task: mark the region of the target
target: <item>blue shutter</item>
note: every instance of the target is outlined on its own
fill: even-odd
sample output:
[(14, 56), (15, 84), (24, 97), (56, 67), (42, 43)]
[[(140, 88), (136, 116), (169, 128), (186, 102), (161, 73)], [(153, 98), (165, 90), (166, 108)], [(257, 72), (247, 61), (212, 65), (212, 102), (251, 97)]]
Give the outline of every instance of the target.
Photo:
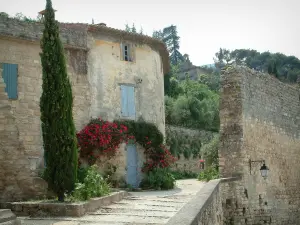
[(121, 115), (125, 117), (128, 117), (128, 105), (127, 107), (128, 103), (127, 88), (127, 86), (121, 85)]
[(135, 106), (135, 94), (134, 87), (130, 86), (127, 87), (128, 101), (128, 109), (129, 117), (134, 118), (135, 116), (136, 111)]
[(3, 63), (2, 66), (3, 64), (2, 70), (3, 68), (3, 79), (6, 85), (5, 91), (7, 92), (9, 99), (17, 99), (18, 93), (17, 88), (18, 84), (17, 79), (17, 71), (18, 65), (16, 64), (9, 64)]

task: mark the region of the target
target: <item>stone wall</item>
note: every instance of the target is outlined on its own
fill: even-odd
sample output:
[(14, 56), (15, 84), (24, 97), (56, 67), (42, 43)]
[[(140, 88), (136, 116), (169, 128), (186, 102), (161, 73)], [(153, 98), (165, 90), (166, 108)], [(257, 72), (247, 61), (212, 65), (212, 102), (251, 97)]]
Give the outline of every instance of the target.
[[(118, 38), (100, 33), (93, 33), (88, 40), (88, 46), (90, 49), (87, 62), (89, 70), (88, 77), (91, 87), (90, 91), (92, 92), (91, 99), (92, 103), (89, 114), (93, 117), (99, 116), (99, 112), (102, 117), (109, 120), (118, 119), (124, 119), (121, 115), (121, 90), (120, 85), (125, 84), (135, 86), (135, 95), (136, 119), (142, 117), (145, 121), (155, 123), (162, 133), (165, 134), (164, 88), (163, 76), (163, 70), (161, 58), (158, 52), (145, 45), (140, 45), (130, 41), (126, 41), (126, 43), (132, 44), (134, 53), (134, 61), (130, 62), (121, 60), (121, 43)], [(136, 82), (139, 78), (142, 82)]]
[(223, 216), (221, 198), (220, 188), (220, 184), (221, 180), (212, 180), (207, 183), (203, 188), (201, 188), (194, 198), (190, 201), (177, 213), (168, 221), (167, 225), (223, 225)]
[[(216, 133), (214, 132), (203, 130), (190, 129), (182, 127), (170, 126), (172, 125), (167, 125), (166, 128), (166, 136), (167, 140), (173, 136), (193, 140), (200, 140), (202, 145), (202, 146), (210, 142), (213, 138)], [(174, 169), (190, 171), (193, 172), (198, 173), (203, 169), (201, 169), (199, 161), (202, 157), (200, 153), (199, 157), (195, 157), (195, 158), (192, 156), (188, 159), (185, 158), (183, 154), (181, 154), (179, 160), (178, 159), (174, 165)]]
[[(299, 189), (300, 181), (300, 161), (299, 116), (300, 111), (299, 96), (299, 90), (281, 82), (267, 74), (258, 73), (246, 68), (241, 67), (235, 68), (231, 67), (222, 73), (222, 95), (220, 115), (221, 119), (220, 151), (219, 152), (221, 171), (222, 177), (229, 177), (233, 176), (240, 177), (240, 180), (222, 184), (223, 210), (226, 224), (238, 225), (243, 224), (251, 225), (270, 224), (300, 224), (300, 193)], [(249, 160), (265, 160), (266, 164), (270, 170), (269, 175), (266, 179), (262, 178), (259, 170), (262, 163), (252, 163), (250, 168)]]
[[(24, 40), (39, 41), (43, 34), (43, 23), (35, 22), (24, 22), (16, 19), (8, 18), (4, 16), (0, 16), (0, 33), (2, 37), (5, 36), (9, 38), (15, 38), (19, 40)], [(61, 23), (60, 26), (60, 36), (62, 41), (65, 45), (70, 46), (77, 48), (81, 48), (85, 49), (87, 45), (87, 24), (71, 24)]]
[[(135, 85), (136, 89), (136, 119), (143, 117), (146, 121), (155, 123), (161, 131), (165, 133), (164, 118), (164, 101), (162, 61), (158, 52), (145, 45), (136, 46), (136, 59), (134, 63), (120, 61), (120, 41), (110, 36), (103, 36), (95, 37), (89, 32), (84, 33), (82, 29), (83, 25), (69, 24), (61, 24), (61, 36), (65, 45), (65, 53), (67, 60), (67, 68), (72, 87), (74, 99), (73, 104), (73, 113), (75, 125), (78, 131), (89, 122), (92, 117), (102, 117), (109, 120), (119, 119), (121, 100), (119, 84), (123, 83)], [(22, 170), (22, 179), (31, 179), (38, 176), (39, 169), (44, 167), (39, 102), (42, 91), (42, 70), (39, 53), (40, 51), (39, 40), (41, 33), (41, 25), (36, 23), (31, 24), (0, 17), (0, 63), (18, 64), (18, 100), (7, 100), (11, 119), (0, 120), (0, 127), (7, 127), (6, 122), (17, 130), (9, 140), (11, 144), (10, 151), (13, 154), (7, 159), (0, 155), (0, 165), (8, 160), (11, 164), (4, 164), (0, 173), (0, 188), (9, 189), (11, 194), (5, 194), (2, 200), (17, 200), (30, 196), (26, 190), (22, 190), (24, 183), (20, 182), (17, 191), (13, 183), (7, 183), (7, 179), (12, 180), (15, 175), (5, 178), (5, 174), (16, 173), (17, 169), (8, 165), (17, 163), (12, 156), (21, 158), (25, 164), (16, 164), (18, 168), (25, 165), (30, 165), (30, 171)], [(18, 153), (17, 147), (11, 147), (19, 141), (22, 146), (22, 154)], [(125, 153), (115, 160), (126, 161)], [(0, 140), (5, 139), (7, 134), (0, 132)], [(142, 78), (142, 83), (136, 84), (136, 77)], [(120, 170), (125, 175), (125, 167), (122, 163)], [(32, 189), (32, 185), (28, 182), (25, 186)], [(42, 192), (36, 188), (36, 196)], [(142, 162), (142, 157), (140, 157), (139, 166)], [(89, 43), (90, 51), (86, 48)], [(1, 111), (0, 118), (4, 117)], [(141, 152), (138, 156), (144, 156)], [(20, 36), (22, 32), (26, 33)]]
[[(37, 194), (45, 194), (47, 186), (44, 181), (33, 173), (35, 166), (35, 162), (34, 158), (27, 158), (24, 144), (19, 138), (19, 131), (16, 117), (13, 111), (12, 105), (5, 91), (5, 84), (1, 75), (0, 77), (0, 163), (0, 202), (7, 199), (23, 199), (25, 194), (29, 198), (33, 197)], [(2, 74), (2, 69), (0, 69), (0, 74)]]

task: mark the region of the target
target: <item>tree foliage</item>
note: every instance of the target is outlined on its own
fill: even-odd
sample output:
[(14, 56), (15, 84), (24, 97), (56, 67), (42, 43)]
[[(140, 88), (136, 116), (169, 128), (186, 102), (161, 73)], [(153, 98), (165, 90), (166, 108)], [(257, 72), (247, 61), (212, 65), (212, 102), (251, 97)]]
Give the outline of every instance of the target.
[(184, 57), (180, 52), (179, 50), (180, 46), (179, 42), (180, 38), (177, 31), (177, 27), (173, 25), (166, 27), (162, 30), (158, 30), (153, 32), (152, 37), (160, 40), (164, 42), (165, 43), (170, 54), (170, 63), (173, 65), (177, 65), (181, 62), (184, 61)]
[[(125, 24), (125, 31), (133, 33), (138, 33), (134, 23), (133, 24), (131, 27), (127, 24)], [(141, 26), (139, 33), (139, 34), (143, 35), (144, 33), (142, 32), (144, 32), (142, 27)]]
[(184, 59), (183, 55), (179, 52), (180, 44), (179, 46), (179, 41), (180, 37), (178, 36), (177, 27), (173, 25), (170, 26), (163, 29), (163, 40), (166, 44), (169, 52), (170, 54), (170, 58), (171, 64), (176, 65), (182, 61), (184, 60)]
[(238, 49), (231, 51), (224, 49), (220, 48), (219, 52), (215, 54), (216, 58), (215, 59), (215, 65), (219, 68), (223, 68), (226, 64), (234, 62), (239, 65), (244, 65), (256, 70), (270, 74), (285, 82), (296, 82), (300, 73), (300, 60), (294, 56), (287, 56), (281, 53), (277, 53), (263, 52), (261, 53), (255, 50), (245, 49)]
[(219, 95), (213, 91), (211, 91), (207, 85), (203, 84), (198, 81), (191, 80), (187, 77), (185, 81), (180, 82), (173, 76), (170, 81), (170, 87), (171, 91), (168, 96), (165, 97), (166, 113), (166, 123), (178, 126), (182, 126), (192, 128), (200, 129), (204, 129), (216, 131), (219, 129)]
[(78, 162), (77, 155), (77, 145), (73, 120), (72, 109), (73, 101), (71, 85), (67, 73), (63, 46), (59, 37), (59, 29), (57, 21), (55, 19), (55, 14), (53, 9), (51, 0), (47, 0), (43, 36), (41, 42), (41, 59), (43, 75), (42, 93), (40, 103), (43, 142), (45, 154), (46, 167), (45, 172), (45, 179), (47, 180), (49, 188), (53, 190), (57, 195), (59, 201), (64, 201), (64, 194), (73, 190), (77, 177), (77, 166)]

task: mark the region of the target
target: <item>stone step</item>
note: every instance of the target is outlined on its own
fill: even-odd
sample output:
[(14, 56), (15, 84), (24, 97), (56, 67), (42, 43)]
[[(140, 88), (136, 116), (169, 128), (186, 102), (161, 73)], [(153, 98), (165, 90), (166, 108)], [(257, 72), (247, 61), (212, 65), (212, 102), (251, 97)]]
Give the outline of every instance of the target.
[(163, 211), (163, 209), (158, 209), (152, 210), (146, 209), (141, 209), (123, 208), (103, 208), (99, 210), (89, 214), (92, 215), (111, 215), (134, 216), (153, 217), (160, 217), (169, 218), (173, 216), (174, 216), (177, 211), (176, 210), (170, 211)]
[(18, 222), (16, 218), (15, 213), (14, 215), (10, 209), (0, 209), (0, 225), (17, 225), (18, 223)]
[[(112, 221), (103, 222), (101, 221), (84, 222), (66, 221), (62, 221), (58, 222), (53, 220), (24, 220), (22, 224), (23, 225), (134, 225), (132, 224), (139, 225), (149, 225), (149, 223), (139, 223), (136, 222), (132, 223), (128, 223)], [(152, 225), (161, 225), (164, 223), (150, 223)]]
[(13, 221), (9, 221), (1, 223), (0, 224), (1, 225), (21, 225), (21, 222), (16, 220), (11, 220)]

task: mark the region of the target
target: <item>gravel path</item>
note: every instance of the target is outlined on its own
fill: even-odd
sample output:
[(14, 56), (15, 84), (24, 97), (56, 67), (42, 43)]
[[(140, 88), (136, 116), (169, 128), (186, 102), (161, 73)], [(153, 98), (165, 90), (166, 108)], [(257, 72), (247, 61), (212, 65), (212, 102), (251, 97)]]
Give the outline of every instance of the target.
[(206, 184), (193, 179), (181, 180), (176, 182), (177, 187), (174, 190), (166, 191), (136, 192), (130, 192), (130, 195), (121, 201), (100, 209), (97, 211), (79, 218), (58, 218), (36, 219), (22, 218), (22, 225), (130, 225), (147, 225), (145, 224), (158, 225), (165, 224), (173, 216)]

